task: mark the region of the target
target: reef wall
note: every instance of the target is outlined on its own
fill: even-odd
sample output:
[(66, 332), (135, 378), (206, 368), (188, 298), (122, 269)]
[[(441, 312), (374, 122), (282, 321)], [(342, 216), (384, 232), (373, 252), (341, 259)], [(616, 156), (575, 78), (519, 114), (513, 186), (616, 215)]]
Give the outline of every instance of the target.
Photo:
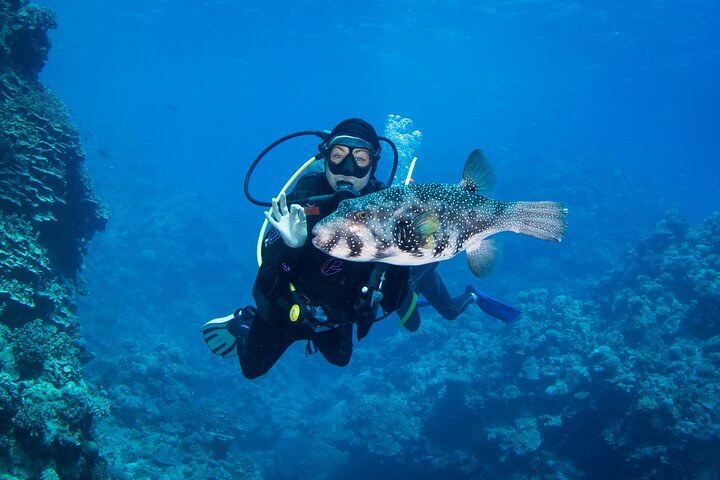
[(108, 217), (107, 211), (94, 194), (83, 164), (84, 158), (78, 135), (62, 103), (38, 81), (38, 74), (43, 67), (50, 47), (47, 30), (55, 27), (55, 15), (51, 10), (33, 5), (23, 0), (0, 0), (0, 205), (0, 259), (2, 266), (0, 273), (0, 471), (8, 478), (96, 478), (98, 451), (92, 432), (93, 418), (108, 412), (108, 403), (90, 390), (83, 379), (83, 364), (87, 359), (74, 315), (74, 300), (79, 291), (78, 273), (88, 243), (95, 233), (103, 229)]

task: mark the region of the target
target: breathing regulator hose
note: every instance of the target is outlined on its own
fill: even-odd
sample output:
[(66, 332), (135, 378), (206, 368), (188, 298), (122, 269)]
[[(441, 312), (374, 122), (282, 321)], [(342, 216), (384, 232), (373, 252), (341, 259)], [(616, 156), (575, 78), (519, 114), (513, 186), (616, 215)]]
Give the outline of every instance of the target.
[[(303, 136), (315, 136), (320, 138), (324, 142), (328, 140), (329, 132), (325, 131), (300, 131), (285, 136), (273, 142), (260, 152), (250, 165), (246, 174), (244, 184), (244, 193), (247, 199), (253, 204), (264, 207), (272, 207), (272, 203), (256, 199), (250, 192), (250, 180), (255, 169), (266, 154), (279, 145), (291, 139)], [(323, 158), (324, 154), (321, 143), (321, 152), (308, 159), (287, 181), (278, 194), (286, 192), (290, 187), (303, 173), (307, 168), (315, 162)], [(394, 162), (388, 180), (387, 185), (391, 185), (394, 179), (398, 166), (398, 161), (399, 157), (397, 148), (391, 140), (385, 137), (377, 137), (389, 145), (393, 152)], [(262, 263), (262, 259), (261, 252), (263, 239), (267, 230), (268, 220), (265, 219), (259, 233), (256, 249), (256, 255), (259, 267)]]

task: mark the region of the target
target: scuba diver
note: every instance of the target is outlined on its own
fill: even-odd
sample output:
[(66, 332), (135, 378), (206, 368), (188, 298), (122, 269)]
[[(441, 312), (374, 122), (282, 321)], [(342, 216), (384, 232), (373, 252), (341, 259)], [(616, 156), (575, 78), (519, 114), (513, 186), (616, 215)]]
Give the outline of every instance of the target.
[[(395, 162), (391, 175), (391, 182), (397, 165), (397, 150), (390, 140), (378, 136), (374, 128), (362, 119), (352, 118), (341, 122), (328, 134), (317, 135), (324, 138), (314, 159), (324, 159), (324, 172), (306, 174), (298, 179), (295, 187), (287, 196), (282, 191), (271, 203), (271, 211), (265, 213), (271, 228), (262, 240), (260, 265), (252, 291), (257, 307), (247, 306), (227, 316), (209, 321), (201, 328), (205, 341), (213, 352), (224, 357), (238, 356), (242, 372), (246, 378), (253, 379), (266, 374), (293, 342), (305, 340), (307, 354), (319, 351), (328, 362), (342, 367), (349, 363), (353, 348), (353, 324), (359, 341), (367, 335), (373, 323), (395, 311), (407, 295), (409, 268), (379, 263), (363, 263), (344, 261), (327, 255), (314, 247), (308, 238), (313, 227), (322, 219), (334, 211), (341, 200), (378, 191), (386, 186), (374, 177), (381, 154), (381, 140), (389, 144), (395, 154)], [(280, 142), (297, 135), (321, 132), (298, 132), (275, 142), (257, 158), (246, 178), (246, 196), (253, 201), (247, 189), (250, 173), (261, 157)], [(377, 318), (380, 308), (384, 314)]]

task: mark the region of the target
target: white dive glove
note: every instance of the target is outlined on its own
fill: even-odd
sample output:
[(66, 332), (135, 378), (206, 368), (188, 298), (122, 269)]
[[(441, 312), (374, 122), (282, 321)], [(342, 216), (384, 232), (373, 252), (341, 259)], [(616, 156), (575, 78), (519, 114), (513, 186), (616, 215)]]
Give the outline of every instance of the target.
[(278, 232), (286, 245), (292, 248), (297, 248), (302, 246), (306, 243), (307, 237), (307, 222), (305, 213), (303, 207), (297, 204), (292, 204), (288, 210), (286, 197), (285, 193), (281, 193), (278, 198), (272, 198), (272, 214), (266, 210), (265, 215), (269, 222)]

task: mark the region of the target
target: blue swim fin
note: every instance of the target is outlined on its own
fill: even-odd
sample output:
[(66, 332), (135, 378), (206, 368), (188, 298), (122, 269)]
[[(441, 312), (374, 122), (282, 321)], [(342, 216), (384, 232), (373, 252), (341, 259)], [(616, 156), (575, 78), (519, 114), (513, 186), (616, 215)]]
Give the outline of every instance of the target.
[(511, 322), (517, 319), (522, 315), (522, 311), (510, 306), (490, 297), (471, 286), (467, 286), (466, 292), (470, 292), (475, 294), (477, 298), (477, 304), (485, 313), (507, 323)]
[(430, 302), (426, 299), (423, 297), (418, 296), (417, 300), (416, 301), (416, 307), (422, 307), (431, 306)]

